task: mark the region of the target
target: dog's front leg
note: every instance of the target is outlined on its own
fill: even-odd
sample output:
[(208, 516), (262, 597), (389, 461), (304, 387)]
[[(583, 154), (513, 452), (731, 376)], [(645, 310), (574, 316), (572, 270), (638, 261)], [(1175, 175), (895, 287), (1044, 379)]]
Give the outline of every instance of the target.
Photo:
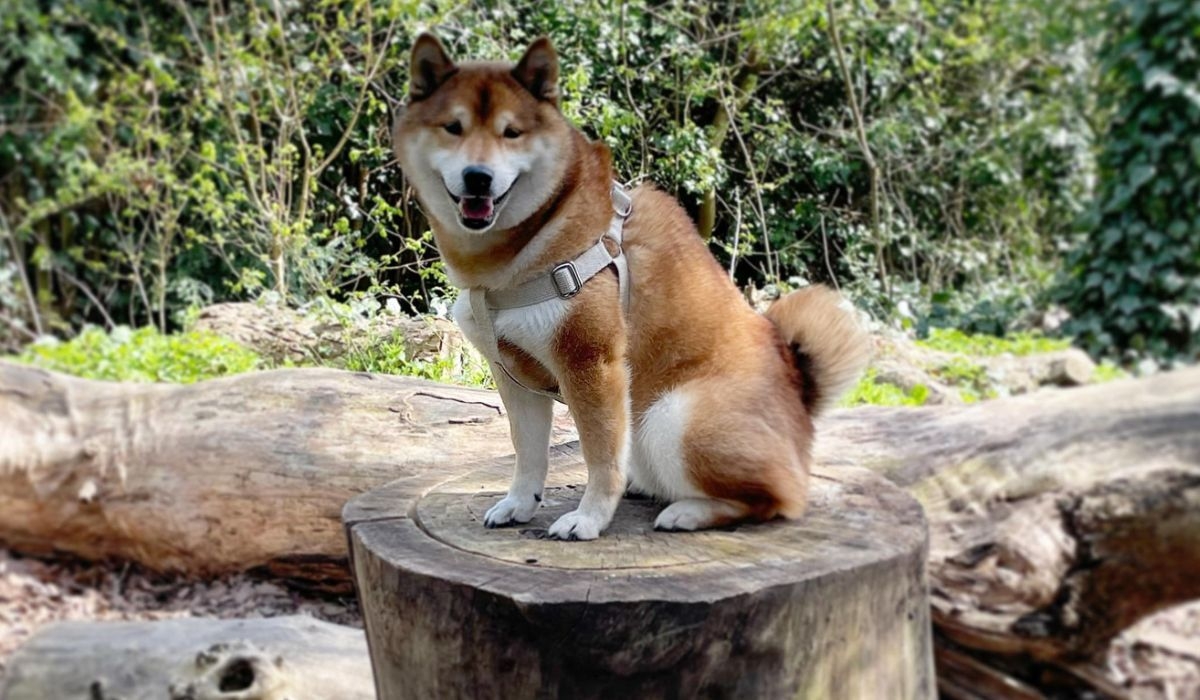
[(553, 399), (533, 392), (517, 385), (493, 363), (492, 371), (509, 418), (511, 436), (517, 457), (514, 477), (507, 495), (486, 512), (484, 520), (485, 526), (491, 528), (511, 523), (525, 523), (531, 520), (540, 504), (548, 469), (548, 449), (553, 417)]
[(549, 529), (549, 536), (567, 540), (593, 540), (609, 525), (625, 488), (626, 467), (629, 455), (630, 426), (629, 383), (628, 370), (623, 360), (613, 358), (598, 361), (566, 372), (561, 385), (564, 396), (575, 419), (588, 472), (588, 482), (583, 496), (577, 509), (560, 517)]

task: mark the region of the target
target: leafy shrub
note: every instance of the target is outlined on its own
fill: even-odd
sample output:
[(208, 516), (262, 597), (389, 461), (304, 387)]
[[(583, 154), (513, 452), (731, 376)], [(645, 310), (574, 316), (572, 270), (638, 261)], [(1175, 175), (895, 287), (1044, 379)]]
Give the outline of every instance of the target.
[(1109, 9), (1113, 28), (1103, 50), (1109, 79), (1106, 98), (1117, 108), (1100, 154), (1101, 187), (1085, 223), (1086, 236), (1069, 258), (1069, 276), (1060, 289), (1061, 298), (1075, 316), (1065, 327), (1093, 357), (1109, 357), (1127, 363), (1150, 357), (1162, 365), (1200, 360), (1200, 32), (1200, 3), (1179, 1), (1113, 0)]
[[(926, 3), (834, 2), (850, 80), (839, 71), (826, 4), (771, 0), (736, 3), (612, 3), (584, 0), (549, 3), (423, 3), (365, 0), (289, 3), (145, 3), (126, 0), (9, 0), (0, 18), (0, 70), (11, 88), (0, 92), (0, 112), (14, 128), (0, 131), (0, 171), (6, 174), (0, 205), (0, 331), (70, 334), (87, 322), (179, 328), (178, 311), (192, 305), (275, 294), (292, 301), (392, 294), (424, 312), (446, 288), (426, 224), (390, 154), (388, 121), (406, 89), (406, 53), (416, 32), (432, 27), (459, 57), (515, 58), (530, 38), (546, 33), (563, 55), (563, 109), (571, 120), (611, 147), (620, 178), (653, 180), (682, 199), (692, 215), (713, 209), (710, 245), (738, 282), (763, 284), (796, 276), (838, 281), (863, 304), (884, 316), (903, 298), (925, 305), (935, 293), (996, 304), (978, 311), (978, 330), (1003, 330), (1011, 289), (1041, 286), (1093, 175), (1091, 125), (1104, 122), (1091, 103), (1096, 0)], [(879, 168), (881, 202), (875, 202), (847, 97), (860, 94), (865, 135)], [(868, 225), (875, 206), (882, 215), (878, 231)]]
[(32, 344), (14, 359), (43, 368), (92, 379), (122, 381), (191, 383), (202, 380), (241, 373), (262, 367), (258, 354), (213, 333), (195, 331), (165, 336), (152, 326), (130, 331), (128, 327), (118, 327), (111, 334), (97, 328), (87, 329), (68, 342), (46, 341)]
[(486, 362), (470, 350), (460, 363), (443, 358), (434, 361), (410, 359), (403, 342), (399, 340), (388, 341), (358, 343), (347, 354), (344, 366), (347, 370), (417, 377), (445, 383), (495, 389), (494, 384)]

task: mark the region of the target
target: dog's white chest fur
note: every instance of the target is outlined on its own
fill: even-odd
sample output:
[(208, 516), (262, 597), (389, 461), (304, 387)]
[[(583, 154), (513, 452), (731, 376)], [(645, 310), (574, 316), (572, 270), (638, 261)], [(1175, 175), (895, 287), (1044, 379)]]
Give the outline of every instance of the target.
[[(554, 372), (557, 365), (552, 350), (553, 340), (567, 315), (570, 303), (567, 299), (554, 298), (531, 306), (495, 311), (492, 320), (495, 336), (504, 338), (522, 349)], [(470, 342), (491, 360), (495, 362), (498, 349), (484, 347), (483, 336), (472, 313), (468, 292), (464, 290), (459, 296), (452, 308), (452, 316)]]

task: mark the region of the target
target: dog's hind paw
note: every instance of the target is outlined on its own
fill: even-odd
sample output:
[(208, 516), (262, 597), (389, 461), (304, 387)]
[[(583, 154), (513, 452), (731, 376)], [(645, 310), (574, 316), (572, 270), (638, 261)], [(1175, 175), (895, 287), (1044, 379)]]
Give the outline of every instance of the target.
[(582, 513), (577, 510), (561, 516), (550, 528), (548, 532), (549, 536), (561, 540), (595, 540), (607, 524), (597, 517)]
[(532, 494), (522, 497), (509, 494), (490, 508), (484, 516), (484, 523), (486, 527), (493, 528), (513, 523), (526, 523), (530, 521), (540, 504), (540, 498)]
[(654, 525), (656, 530), (677, 531), (691, 531), (719, 526), (736, 520), (744, 515), (745, 508), (732, 503), (713, 499), (682, 499), (671, 504), (659, 514)]

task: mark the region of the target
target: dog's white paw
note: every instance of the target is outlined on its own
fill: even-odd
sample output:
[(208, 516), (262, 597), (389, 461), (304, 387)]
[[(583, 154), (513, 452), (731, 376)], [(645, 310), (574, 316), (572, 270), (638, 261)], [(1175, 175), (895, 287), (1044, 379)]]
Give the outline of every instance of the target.
[(484, 523), (486, 527), (493, 528), (512, 523), (526, 523), (530, 521), (540, 504), (540, 499), (531, 494), (527, 496), (518, 496), (510, 494), (490, 508), (485, 514)]
[(562, 540), (593, 540), (597, 538), (607, 523), (603, 522), (600, 518), (583, 513), (579, 509), (561, 516), (549, 529), (548, 533), (550, 537)]
[(703, 499), (684, 499), (671, 504), (660, 513), (655, 522), (655, 529), (675, 531), (691, 531), (712, 526), (717, 520), (723, 505), (717, 502)]

